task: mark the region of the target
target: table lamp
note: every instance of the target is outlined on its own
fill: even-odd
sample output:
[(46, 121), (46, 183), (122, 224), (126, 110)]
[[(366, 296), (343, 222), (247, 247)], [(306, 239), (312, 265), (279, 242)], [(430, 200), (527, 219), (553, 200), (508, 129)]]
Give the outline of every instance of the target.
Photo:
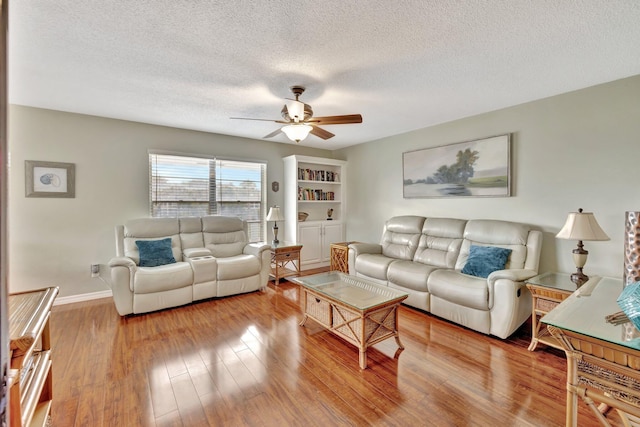
[(273, 232), (274, 238), (272, 244), (279, 244), (278, 235), (278, 230), (277, 221), (282, 221), (285, 219), (281, 212), (280, 207), (276, 206), (270, 208), (267, 216), (265, 221), (274, 221)]
[(578, 240), (577, 248), (573, 250), (573, 256), (577, 271), (571, 275), (571, 280), (579, 286), (585, 283), (590, 278), (583, 273), (583, 268), (587, 261), (588, 253), (583, 246), (583, 241), (603, 241), (610, 240), (606, 233), (601, 229), (592, 212), (583, 212), (583, 209), (579, 209), (578, 212), (570, 212), (566, 222), (556, 237), (561, 239)]

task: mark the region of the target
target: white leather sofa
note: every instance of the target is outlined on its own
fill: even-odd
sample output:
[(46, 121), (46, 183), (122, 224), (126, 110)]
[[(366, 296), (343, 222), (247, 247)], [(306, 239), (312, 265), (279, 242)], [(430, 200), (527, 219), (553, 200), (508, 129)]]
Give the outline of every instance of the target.
[[(380, 244), (356, 243), (349, 245), (349, 273), (407, 292), (409, 296), (404, 303), (480, 332), (506, 338), (525, 322), (531, 314), (531, 296), (523, 281), (538, 274), (538, 269), (542, 239), (542, 233), (524, 224), (495, 220), (471, 220), (436, 218), (427, 218), (420, 216), (397, 216), (386, 221)], [(492, 272), (486, 278), (463, 273), (471, 252), (472, 246), (504, 248), (508, 250), (473, 248), (474, 254), (484, 251), (510, 252), (503, 267)], [(480, 259), (474, 255), (473, 264)]]
[[(248, 244), (247, 223), (236, 217), (213, 216), (199, 217), (171, 218), (145, 218), (132, 220), (123, 225), (116, 226), (116, 256), (110, 261), (111, 273), (111, 284), (115, 306), (120, 315), (143, 313), (186, 304), (207, 298), (220, 297), (254, 291), (266, 287), (269, 278), (270, 266), (269, 244)], [(152, 265), (157, 263), (155, 257), (150, 264), (145, 251), (139, 252), (140, 240), (146, 245), (163, 246), (165, 258), (156, 266), (141, 266), (141, 262)]]

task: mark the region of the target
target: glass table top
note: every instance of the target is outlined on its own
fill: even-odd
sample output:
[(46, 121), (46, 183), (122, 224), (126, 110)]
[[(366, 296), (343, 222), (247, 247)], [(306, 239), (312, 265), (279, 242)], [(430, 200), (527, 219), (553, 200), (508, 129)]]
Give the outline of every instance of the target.
[(377, 284), (371, 281), (334, 271), (335, 272), (324, 273), (308, 276), (304, 276), (290, 279), (306, 288), (327, 296), (359, 310), (364, 310), (399, 299), (403, 299), (409, 294), (398, 290)]
[(287, 248), (302, 246), (302, 245), (295, 242), (285, 241), (279, 241), (278, 243), (274, 243), (271, 241), (265, 243), (269, 245), (270, 245), (272, 249)]
[(526, 281), (527, 283), (548, 288), (571, 292), (577, 291), (578, 287), (575, 283), (571, 281), (571, 275), (566, 273), (562, 273), (548, 272), (534, 277)]
[(615, 325), (607, 322), (604, 317), (622, 311), (616, 301), (623, 289), (622, 279), (594, 277), (542, 318), (543, 323), (608, 342), (626, 347), (640, 350), (640, 332), (631, 322)]

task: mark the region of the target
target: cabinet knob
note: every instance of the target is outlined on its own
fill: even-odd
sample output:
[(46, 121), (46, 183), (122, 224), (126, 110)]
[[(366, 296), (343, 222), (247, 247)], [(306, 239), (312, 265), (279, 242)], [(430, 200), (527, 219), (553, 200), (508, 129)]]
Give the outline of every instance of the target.
[(320, 299), (319, 298), (315, 298), (316, 303), (320, 303)]

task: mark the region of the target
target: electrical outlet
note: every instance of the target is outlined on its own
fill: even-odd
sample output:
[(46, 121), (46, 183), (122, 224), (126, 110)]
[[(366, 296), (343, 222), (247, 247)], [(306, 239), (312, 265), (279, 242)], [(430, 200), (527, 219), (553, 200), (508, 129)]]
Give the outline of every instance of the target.
[(91, 273), (91, 277), (99, 277), (100, 269), (100, 265), (98, 264), (92, 264), (91, 267), (90, 271)]

